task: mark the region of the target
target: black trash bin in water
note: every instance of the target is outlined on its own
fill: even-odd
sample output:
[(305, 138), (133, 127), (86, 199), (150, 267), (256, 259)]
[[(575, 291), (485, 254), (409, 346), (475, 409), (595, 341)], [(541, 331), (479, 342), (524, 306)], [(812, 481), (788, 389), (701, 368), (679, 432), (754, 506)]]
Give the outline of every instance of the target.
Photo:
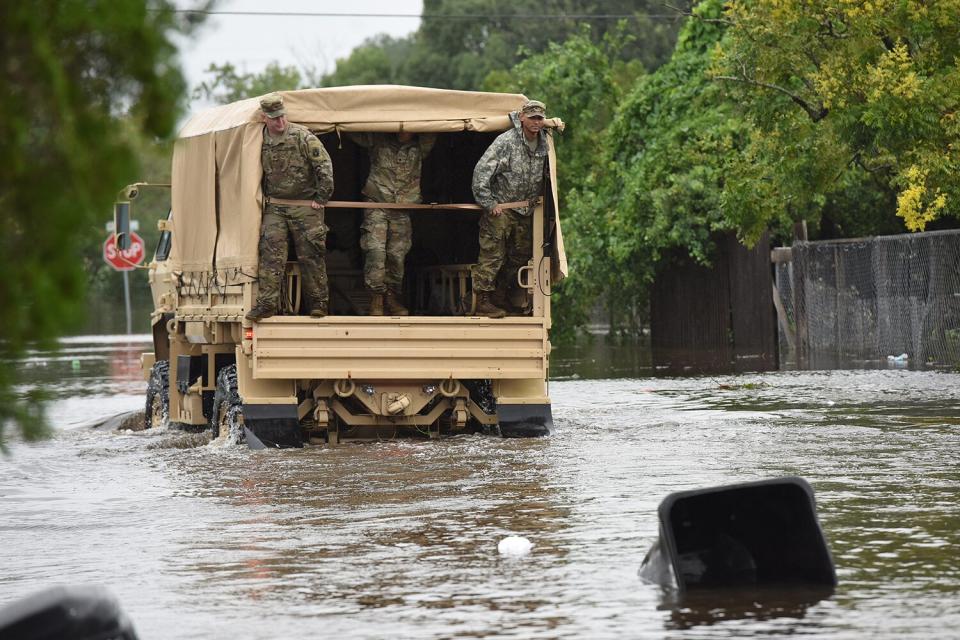
[(9, 604), (0, 608), (0, 637), (4, 640), (137, 640), (137, 635), (129, 619), (122, 611), (116, 599), (102, 586), (62, 586), (48, 589)]
[(831, 588), (837, 584), (834, 565), (816, 514), (813, 491), (806, 481), (796, 476), (747, 483), (672, 493), (659, 506), (660, 537), (641, 564), (640, 576), (646, 580), (677, 589), (680, 593), (731, 587), (755, 587), (818, 586)]

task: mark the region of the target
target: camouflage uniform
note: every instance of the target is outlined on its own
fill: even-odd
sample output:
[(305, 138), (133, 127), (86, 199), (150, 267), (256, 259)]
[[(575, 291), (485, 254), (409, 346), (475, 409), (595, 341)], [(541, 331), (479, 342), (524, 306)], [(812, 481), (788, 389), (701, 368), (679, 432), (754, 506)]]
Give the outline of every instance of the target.
[[(265, 204), (262, 218), (259, 251), (259, 291), (257, 305), (278, 310), (280, 282), (288, 256), (288, 237), (292, 237), (300, 266), (302, 277), (302, 288), (312, 309), (326, 310), (328, 302), (328, 287), (325, 263), (325, 242), (327, 230), (323, 209), (314, 209), (308, 206), (293, 206)], [(288, 123), (286, 131), (275, 138), (265, 130), (261, 154), (264, 196), (287, 199), (310, 200), (325, 203), (333, 192), (333, 175), (330, 157), (320, 141), (304, 126)]]
[[(434, 146), (436, 136), (421, 134), (406, 142), (400, 142), (397, 135), (385, 133), (357, 133), (350, 136), (354, 142), (368, 149), (370, 157), (370, 173), (362, 192), (367, 201), (391, 203), (421, 203), (420, 183), (422, 163)], [(364, 279), (366, 287), (375, 293), (401, 293), (404, 271), (404, 260), (412, 245), (412, 229), (409, 215), (406, 211), (394, 209), (365, 209), (360, 244), (364, 257)]]
[(497, 137), (483, 155), (475, 167), (472, 186), (475, 199), (485, 210), (480, 220), (479, 231), (480, 251), (477, 264), (472, 269), (473, 289), (479, 293), (507, 290), (516, 285), (516, 271), (528, 262), (532, 255), (532, 207), (505, 210), (500, 216), (491, 216), (490, 211), (498, 204), (536, 199), (542, 195), (544, 169), (547, 156), (546, 132), (540, 131), (535, 150), (531, 149), (525, 140), (517, 111), (509, 116), (515, 127)]

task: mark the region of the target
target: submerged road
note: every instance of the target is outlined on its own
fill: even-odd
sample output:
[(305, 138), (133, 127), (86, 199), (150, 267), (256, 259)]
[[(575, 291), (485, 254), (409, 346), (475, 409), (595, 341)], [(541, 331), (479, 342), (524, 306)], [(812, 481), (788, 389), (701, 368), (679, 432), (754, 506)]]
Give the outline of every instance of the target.
[[(547, 439), (511, 441), (477, 435), (446, 440), (368, 443), (277, 452), (209, 444), (206, 437), (172, 431), (134, 432), (92, 427), (107, 417), (142, 408), (144, 387), (135, 363), (146, 342), (108, 337), (69, 339), (58, 353), (36, 353), (16, 364), (30, 382), (57, 394), (48, 411), (56, 435), (40, 444), (10, 443), (11, 455), (0, 459), (0, 546), (4, 551), (0, 605), (54, 584), (102, 584), (115, 593), (143, 639), (324, 637), (731, 638), (800, 635), (809, 638), (946, 638), (960, 628), (960, 375), (899, 370), (810, 372), (683, 378), (630, 377), (587, 379), (598, 368), (555, 351), (552, 391), (557, 434)], [(755, 606), (676, 606), (660, 588), (640, 582), (636, 570), (657, 536), (656, 506), (669, 492), (786, 475), (801, 475), (812, 484), (840, 583), (832, 597), (813, 603), (758, 602)], [(524, 536), (535, 546), (523, 557), (503, 557), (496, 544), (508, 535)]]

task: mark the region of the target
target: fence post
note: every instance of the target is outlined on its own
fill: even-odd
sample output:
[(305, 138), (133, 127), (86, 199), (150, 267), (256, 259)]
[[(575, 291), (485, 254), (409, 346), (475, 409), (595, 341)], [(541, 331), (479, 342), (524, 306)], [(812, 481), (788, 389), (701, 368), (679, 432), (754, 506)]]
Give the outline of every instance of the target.
[[(796, 328), (796, 336), (795, 340), (797, 363), (798, 369), (806, 369), (808, 365), (808, 330), (805, 287), (806, 275), (805, 263), (803, 259), (797, 260), (798, 254), (794, 252), (793, 269), (793, 281), (794, 308)], [(794, 223), (794, 242), (807, 242), (808, 238), (806, 221), (802, 220)]]

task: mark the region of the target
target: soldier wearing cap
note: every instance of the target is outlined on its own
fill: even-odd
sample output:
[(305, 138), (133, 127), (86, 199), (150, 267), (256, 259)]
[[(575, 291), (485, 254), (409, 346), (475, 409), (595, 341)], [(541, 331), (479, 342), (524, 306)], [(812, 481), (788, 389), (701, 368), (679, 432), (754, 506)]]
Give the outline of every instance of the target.
[[(310, 305), (310, 315), (316, 317), (328, 315), (328, 287), (325, 262), (327, 227), (324, 222), (323, 206), (329, 199), (334, 186), (331, 160), (321, 142), (304, 126), (288, 122), (282, 96), (272, 92), (260, 100), (264, 132), (261, 154), (264, 203), (259, 247), (258, 292), (256, 305), (245, 317), (256, 322), (279, 312), (280, 282), (288, 256), (288, 237), (292, 238), (300, 266), (302, 288)], [(311, 206), (297, 206), (272, 202), (274, 198), (290, 200), (311, 200)]]
[[(410, 315), (401, 302), (405, 258), (412, 245), (412, 231), (409, 213), (401, 209), (368, 208), (364, 210), (360, 244), (364, 255), (364, 282), (371, 295), (369, 315)], [(436, 141), (436, 136), (402, 131), (398, 133), (355, 133), (350, 136), (353, 142), (368, 149), (370, 160), (370, 171), (362, 192), (366, 200), (373, 203), (421, 203), (420, 181), (423, 160), (428, 156)]]
[(477, 264), (472, 269), (473, 288), (477, 296), (476, 314), (501, 319), (512, 308), (511, 293), (517, 286), (517, 271), (532, 258), (532, 205), (505, 209), (502, 204), (535, 200), (542, 195), (544, 170), (547, 154), (546, 134), (544, 130), (545, 104), (532, 99), (523, 104), (519, 111), (510, 114), (513, 127), (496, 138), (480, 159), (474, 170), (472, 187), (475, 199), (485, 210), (481, 217), (479, 232), (480, 251)]

